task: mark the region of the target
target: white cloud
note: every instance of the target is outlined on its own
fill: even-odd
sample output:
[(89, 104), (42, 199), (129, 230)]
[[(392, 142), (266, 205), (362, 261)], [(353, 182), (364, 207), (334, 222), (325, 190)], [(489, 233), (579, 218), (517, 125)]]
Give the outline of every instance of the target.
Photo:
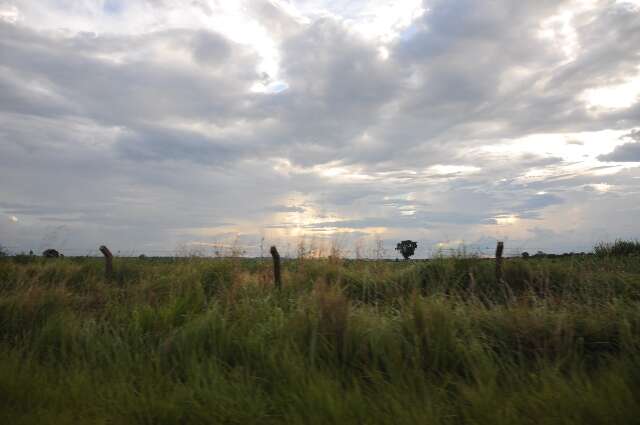
[(11, 23), (16, 23), (20, 17), (19, 9), (14, 5), (0, 5), (0, 20)]
[(640, 75), (629, 79), (626, 83), (591, 88), (584, 91), (582, 97), (589, 107), (596, 108), (596, 114), (599, 109), (622, 109), (627, 108), (639, 102), (640, 98)]
[[(212, 2), (150, 1), (20, 1), (0, 9), (0, 182), (21, 181), (22, 185), (2, 185), (1, 210), (10, 217), (20, 217), (21, 226), (0, 223), (0, 230), (25, 249), (35, 246), (45, 229), (61, 227), (73, 245), (93, 246), (108, 234), (116, 245), (157, 249), (179, 243), (212, 244), (211, 238), (227, 241), (235, 231), (254, 250), (260, 233), (287, 243), (307, 233), (324, 239), (334, 232), (357, 237), (378, 232), (386, 239), (421, 238), (426, 244), (452, 240), (481, 241), (498, 236), (587, 246), (611, 207), (620, 211), (638, 204), (637, 144), (632, 138), (640, 106), (637, 100), (638, 11), (626, 5), (595, 1), (481, 3), (453, 0), (391, 2), (325, 0)], [(636, 238), (640, 228), (622, 213), (607, 226)]]

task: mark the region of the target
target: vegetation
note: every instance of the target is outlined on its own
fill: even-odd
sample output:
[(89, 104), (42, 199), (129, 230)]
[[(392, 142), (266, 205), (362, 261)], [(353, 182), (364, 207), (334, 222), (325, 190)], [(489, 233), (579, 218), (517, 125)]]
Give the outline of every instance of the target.
[(595, 246), (594, 251), (595, 254), (601, 256), (626, 256), (633, 255), (640, 256), (640, 241), (621, 240), (617, 240), (612, 243), (602, 242)]
[(45, 249), (47, 250), (43, 251), (42, 256), (48, 258), (56, 258), (60, 257), (60, 253), (57, 250), (53, 249)]
[(299, 259), (283, 262), (281, 291), (273, 289), (271, 261), (231, 259), (115, 259), (113, 280), (105, 280), (102, 260), (89, 258), (33, 258), (29, 261), (0, 260), (0, 423), (13, 424), (233, 424), (420, 423), (443, 424), (614, 424), (636, 423), (640, 413), (640, 262), (636, 257), (576, 256), (560, 258), (506, 259), (502, 268), (506, 285), (496, 283), (493, 260), (465, 257), (406, 262)]
[(395, 249), (401, 253), (405, 260), (407, 260), (416, 253), (415, 252), (418, 243), (410, 240), (405, 240), (403, 241), (398, 243)]

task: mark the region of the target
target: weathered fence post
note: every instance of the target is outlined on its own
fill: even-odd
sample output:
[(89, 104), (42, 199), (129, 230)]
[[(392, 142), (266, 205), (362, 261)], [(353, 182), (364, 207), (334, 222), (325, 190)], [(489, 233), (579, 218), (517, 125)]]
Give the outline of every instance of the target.
[(105, 259), (105, 276), (107, 279), (111, 279), (113, 275), (113, 264), (112, 262), (113, 256), (109, 249), (105, 246), (103, 245), (99, 247), (100, 252), (104, 255)]
[(281, 275), (281, 263), (280, 256), (275, 246), (270, 247), (270, 252), (273, 258), (274, 276), (274, 283), (277, 289), (280, 290), (282, 286)]
[(502, 282), (503, 278), (503, 267), (502, 269), (503, 257), (504, 243), (500, 240), (497, 244), (495, 256), (496, 258), (496, 264), (495, 268), (496, 278), (497, 282)]
[(475, 277), (472, 270), (468, 272), (469, 281), (469, 285), (468, 289), (471, 294), (475, 294), (476, 284), (477, 286), (476, 282)]

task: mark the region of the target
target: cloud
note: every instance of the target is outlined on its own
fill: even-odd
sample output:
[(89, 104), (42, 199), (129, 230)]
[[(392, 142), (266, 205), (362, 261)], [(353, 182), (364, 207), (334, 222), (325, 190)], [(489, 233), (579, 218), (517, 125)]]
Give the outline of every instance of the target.
[[(326, 221), (304, 225), (304, 227), (310, 229), (337, 228), (360, 229), (381, 227), (384, 228), (426, 228), (443, 223), (458, 224), (479, 224), (485, 221), (481, 214), (454, 212), (420, 212), (414, 215), (404, 216), (400, 215), (393, 217), (370, 217), (352, 220), (332, 221)], [(288, 225), (284, 224), (285, 228)]]
[[(71, 244), (92, 246), (107, 233), (115, 244), (155, 247), (238, 232), (248, 238), (270, 228), (270, 237), (286, 239), (334, 228), (355, 233), (374, 228), (390, 240), (418, 235), (432, 242), (509, 236), (526, 240), (533, 228), (587, 235), (599, 226), (603, 196), (620, 210), (634, 208), (638, 170), (603, 162), (640, 162), (637, 135), (640, 102), (608, 109), (585, 95), (636, 80), (640, 45), (639, 10), (608, 2), (545, 1), (480, 3), (467, 0), (405, 2), (390, 9), (372, 1), (204, 2), (145, 1), (64, 3), (27, 1), (0, 9), (0, 181), (2, 213), (19, 216), (21, 225), (0, 229), (25, 249), (49, 228), (65, 222)], [(622, 215), (608, 226), (638, 236), (638, 226)], [(602, 183), (611, 186), (608, 192), (583, 190)], [(570, 243), (590, 243), (588, 236)]]
[(135, 132), (127, 132), (120, 137), (116, 143), (115, 150), (120, 158), (130, 161), (185, 161), (212, 166), (230, 162), (242, 154), (242, 147), (223, 139), (208, 137), (197, 132), (177, 130), (158, 126), (139, 127)]
[(640, 142), (630, 142), (617, 147), (609, 154), (604, 155), (600, 155), (598, 158), (603, 161), (616, 162), (640, 162)]
[(299, 206), (274, 205), (274, 206), (265, 207), (263, 210), (268, 212), (279, 213), (304, 213), (306, 208)]
[(635, 130), (623, 137), (635, 140), (635, 142), (626, 143), (618, 146), (609, 154), (601, 155), (597, 158), (603, 161), (614, 162), (640, 162), (640, 130)]
[(564, 202), (562, 198), (556, 195), (547, 193), (541, 192), (523, 202), (514, 209), (517, 211), (519, 210), (525, 212), (529, 212), (542, 209), (549, 206), (560, 204)]

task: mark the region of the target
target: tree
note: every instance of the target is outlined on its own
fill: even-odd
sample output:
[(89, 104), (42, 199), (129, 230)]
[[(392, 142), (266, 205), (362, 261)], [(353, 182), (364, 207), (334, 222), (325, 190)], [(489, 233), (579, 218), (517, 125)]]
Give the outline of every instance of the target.
[(404, 240), (406, 241), (399, 242), (396, 247), (395, 249), (401, 253), (405, 260), (407, 260), (412, 256), (413, 256), (417, 247), (418, 243), (410, 240)]
[(45, 249), (47, 250), (43, 251), (42, 256), (46, 258), (56, 258), (60, 257), (60, 253), (56, 250), (54, 249)]

